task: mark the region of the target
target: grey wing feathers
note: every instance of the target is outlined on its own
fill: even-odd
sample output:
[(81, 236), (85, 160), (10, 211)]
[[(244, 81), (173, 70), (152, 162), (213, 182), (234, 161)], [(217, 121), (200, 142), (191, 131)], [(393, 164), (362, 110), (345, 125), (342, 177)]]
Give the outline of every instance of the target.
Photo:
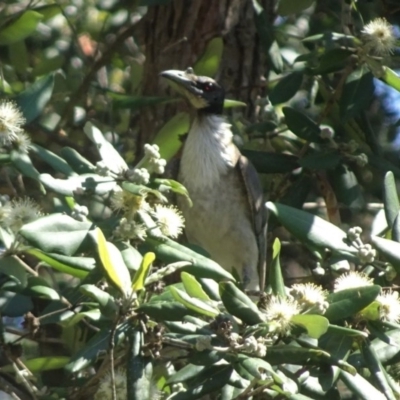
[(258, 270), (260, 282), (260, 291), (264, 290), (266, 275), (266, 249), (267, 211), (264, 202), (263, 190), (262, 189), (258, 174), (254, 167), (245, 156), (241, 155), (238, 160), (237, 164), (240, 170), (245, 185), (249, 203), (252, 216), (255, 233), (259, 250)]

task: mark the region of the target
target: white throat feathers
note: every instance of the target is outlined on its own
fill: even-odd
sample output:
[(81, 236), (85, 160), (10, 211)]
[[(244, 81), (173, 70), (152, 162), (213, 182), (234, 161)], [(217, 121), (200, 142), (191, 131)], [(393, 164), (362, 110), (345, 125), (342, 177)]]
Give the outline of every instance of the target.
[(219, 115), (201, 115), (196, 117), (193, 122), (184, 146), (183, 154), (181, 159), (180, 176), (184, 183), (196, 188), (197, 189), (205, 189), (219, 183), (221, 176), (226, 174), (230, 169), (234, 168), (240, 155), (239, 151), (232, 141), (233, 135), (230, 129), (231, 125), (227, 123), (224, 117)]

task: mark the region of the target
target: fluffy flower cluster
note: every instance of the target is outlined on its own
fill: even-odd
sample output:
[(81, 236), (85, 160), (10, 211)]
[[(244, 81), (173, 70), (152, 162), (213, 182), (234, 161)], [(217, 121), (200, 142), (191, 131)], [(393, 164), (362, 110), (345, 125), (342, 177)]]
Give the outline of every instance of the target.
[(350, 271), (350, 272), (343, 274), (336, 279), (334, 285), (334, 291), (337, 292), (348, 289), (352, 289), (367, 286), (373, 285), (373, 280), (366, 275), (362, 273), (355, 271)]
[(35, 220), (41, 216), (40, 208), (32, 199), (28, 198), (23, 198), (11, 202), (6, 219), (4, 225), (8, 227), (12, 231), (16, 233), (24, 225)]
[(311, 311), (316, 312), (321, 314), (325, 313), (330, 304), (326, 300), (328, 292), (321, 287), (316, 285), (312, 283), (306, 283), (304, 284), (295, 284), (291, 287), (290, 294), (297, 302), (303, 311), (313, 310)]
[(147, 144), (144, 147), (144, 152), (146, 160), (147, 158), (148, 164), (148, 168), (149, 172), (153, 172), (157, 174), (162, 174), (165, 172), (166, 160), (161, 158), (161, 157), (158, 146), (154, 144), (153, 145)]
[(399, 293), (391, 290), (384, 292), (378, 296), (376, 300), (380, 305), (379, 311), (381, 320), (396, 323), (400, 322), (400, 306)]
[(11, 144), (21, 152), (28, 153), (31, 143), (30, 138), (23, 132), (22, 126), (25, 122), (25, 119), (20, 111), (14, 102), (6, 100), (0, 101), (0, 146), (7, 146)]
[(271, 296), (265, 308), (264, 312), (266, 319), (273, 331), (283, 335), (287, 335), (290, 331), (292, 323), (292, 317), (300, 313), (301, 312), (301, 308), (297, 301), (289, 297), (285, 297)]
[(380, 56), (386, 56), (390, 54), (394, 50), (396, 41), (392, 25), (388, 23), (387, 19), (381, 18), (376, 18), (367, 24), (362, 31), (362, 35), (363, 47), (366, 52), (373, 55)]

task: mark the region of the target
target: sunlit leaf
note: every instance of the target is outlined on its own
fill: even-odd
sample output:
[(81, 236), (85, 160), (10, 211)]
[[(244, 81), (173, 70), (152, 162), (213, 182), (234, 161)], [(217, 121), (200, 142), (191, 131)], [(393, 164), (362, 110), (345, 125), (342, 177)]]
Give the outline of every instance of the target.
[(39, 23), (43, 19), (43, 15), (38, 12), (31, 10), (27, 10), (21, 14), (16, 18), (8, 22), (7, 24), (0, 27), (0, 45), (10, 45), (14, 43), (24, 39), (31, 35), (36, 29)]
[(131, 291), (131, 279), (128, 270), (118, 249), (111, 242), (107, 242), (101, 230), (97, 227), (96, 231), (97, 233), (98, 253), (104, 269), (111, 282), (121, 291), (124, 296), (129, 296)]
[(133, 279), (132, 282), (132, 289), (136, 291), (142, 290), (144, 288), (144, 284), (147, 276), (148, 276), (150, 269), (151, 266), (155, 259), (156, 258), (154, 253), (150, 252), (147, 252), (143, 257), (141, 264), (139, 268), (135, 274)]

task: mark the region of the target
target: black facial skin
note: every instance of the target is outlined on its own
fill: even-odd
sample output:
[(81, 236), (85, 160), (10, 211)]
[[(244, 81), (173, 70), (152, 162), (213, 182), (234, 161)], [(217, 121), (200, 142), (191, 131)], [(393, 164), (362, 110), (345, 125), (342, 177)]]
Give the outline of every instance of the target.
[(199, 111), (210, 114), (222, 114), (225, 94), (224, 89), (220, 86), (213, 80), (207, 77), (203, 77), (199, 76), (194, 83), (201, 93), (201, 97), (205, 99), (208, 105), (204, 108), (200, 109)]

